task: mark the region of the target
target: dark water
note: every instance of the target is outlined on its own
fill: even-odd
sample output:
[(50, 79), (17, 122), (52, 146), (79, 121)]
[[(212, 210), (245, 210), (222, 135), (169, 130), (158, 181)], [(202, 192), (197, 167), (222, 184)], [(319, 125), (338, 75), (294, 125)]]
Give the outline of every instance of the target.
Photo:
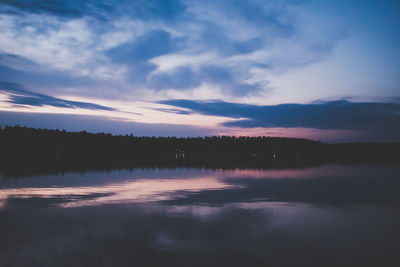
[(0, 266), (400, 266), (400, 166), (373, 166), (327, 165), (315, 168), (292, 170), (242, 170), (218, 171), (199, 169), (139, 169), (131, 171), (93, 172), (82, 174), (73, 173), (64, 175), (16, 178), (0, 178)]

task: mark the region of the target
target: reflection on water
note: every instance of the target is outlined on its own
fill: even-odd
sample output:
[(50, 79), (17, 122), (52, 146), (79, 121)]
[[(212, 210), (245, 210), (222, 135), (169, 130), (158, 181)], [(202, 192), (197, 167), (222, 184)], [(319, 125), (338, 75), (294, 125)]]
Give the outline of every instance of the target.
[(80, 174), (76, 173), (54, 176), (26, 177), (17, 179), (0, 177), (0, 266), (205, 266), (400, 266), (400, 261), (397, 255), (400, 242), (400, 166), (356, 166), (329, 165), (314, 168), (294, 170), (261, 170), (147, 169)]
[(105, 184), (89, 186), (78, 186), (50, 187), (28, 188), (24, 187), (18, 188), (8, 188), (0, 190), (0, 207), (4, 205), (8, 198), (58, 198), (63, 197), (64, 201), (60, 203), (60, 207), (75, 207), (87, 205), (92, 205), (118, 203), (141, 202), (157, 201), (170, 199), (174, 197), (174, 194), (181, 192), (181, 196), (185, 192), (197, 192), (202, 190), (206, 190), (230, 188), (231, 186), (220, 181), (214, 177), (206, 177), (182, 179), (141, 179), (133, 181), (126, 181), (114, 183), (112, 182)]

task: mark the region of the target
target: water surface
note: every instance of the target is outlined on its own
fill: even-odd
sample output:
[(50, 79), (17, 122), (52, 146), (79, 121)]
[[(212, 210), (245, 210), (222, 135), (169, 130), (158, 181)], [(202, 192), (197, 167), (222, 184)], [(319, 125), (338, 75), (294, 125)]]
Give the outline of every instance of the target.
[(272, 170), (147, 169), (119, 170), (107, 172), (69, 173), (62, 175), (33, 176), (16, 178), (0, 177), (0, 266), (346, 266), (400, 266), (398, 253), (400, 246), (400, 166), (326, 165), (307, 169)]

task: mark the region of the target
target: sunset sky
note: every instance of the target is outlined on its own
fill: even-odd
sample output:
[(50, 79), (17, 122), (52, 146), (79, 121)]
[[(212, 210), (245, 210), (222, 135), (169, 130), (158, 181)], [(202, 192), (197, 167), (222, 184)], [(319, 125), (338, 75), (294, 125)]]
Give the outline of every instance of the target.
[(1, 0), (0, 5), (0, 125), (15, 125), (76, 131), (105, 132), (151, 136), (259, 135), (309, 138), (331, 142), (360, 141), (400, 141), (400, 2), (395, 0), (309, 0), (278, 1), (253, 0), (120, 0), (65, 1), (57, 0)]

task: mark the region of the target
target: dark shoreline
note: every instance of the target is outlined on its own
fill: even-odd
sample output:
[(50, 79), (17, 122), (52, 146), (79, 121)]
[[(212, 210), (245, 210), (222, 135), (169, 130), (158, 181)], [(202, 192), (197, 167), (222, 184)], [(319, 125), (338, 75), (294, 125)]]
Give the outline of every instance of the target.
[(10, 127), (0, 128), (0, 173), (6, 177), (42, 174), (63, 173), (71, 171), (81, 172), (93, 170), (102, 170), (140, 168), (200, 168), (223, 169), (286, 169), (311, 167), (329, 163), (348, 164), (400, 164), (400, 143), (353, 143), (329, 144), (306, 139), (270, 137), (203, 137), (191, 138), (157, 137), (116, 136), (102, 133), (95, 134), (84, 132), (71, 132), (21, 127)]

